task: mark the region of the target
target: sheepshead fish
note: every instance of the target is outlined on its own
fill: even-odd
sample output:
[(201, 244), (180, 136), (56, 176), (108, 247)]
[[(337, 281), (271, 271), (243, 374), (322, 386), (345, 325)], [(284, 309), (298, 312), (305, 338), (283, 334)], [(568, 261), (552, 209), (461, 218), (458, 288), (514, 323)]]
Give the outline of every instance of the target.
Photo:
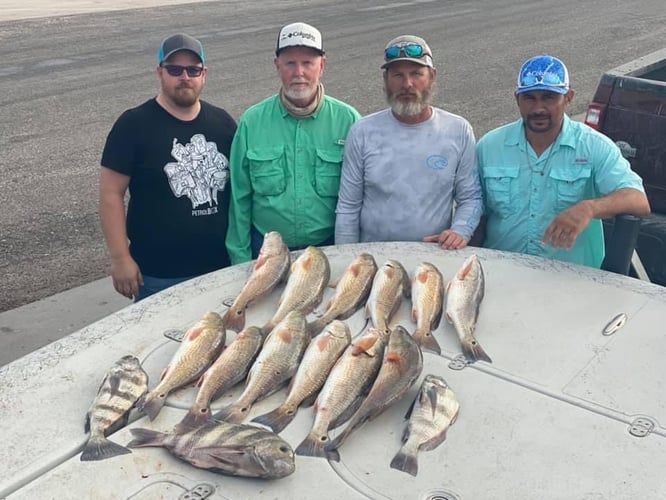
[(254, 426), (211, 421), (186, 433), (165, 433), (140, 428), (130, 429), (134, 439), (126, 446), (133, 448), (142, 447), (163, 447), (176, 457), (187, 462), (196, 467), (228, 475), (254, 478), (273, 479), (282, 478), (293, 473), (295, 469), (295, 459), (293, 450), (288, 443), (274, 433)]
[(374, 327), (380, 330), (386, 335), (390, 334), (390, 329), (388, 325), (390, 320), (400, 307), (402, 296), (409, 297), (411, 293), (409, 278), (408, 274), (399, 261), (388, 259), (376, 273), (373, 282), (369, 298), (366, 304), (366, 317), (370, 317)]
[(362, 253), (350, 263), (337, 285), (334, 296), (328, 301), (325, 311), (319, 319), (309, 324), (311, 334), (317, 334), (328, 324), (335, 319), (344, 320), (348, 318), (358, 310), (367, 300), (377, 268), (374, 257), (367, 253)]
[(291, 311), (296, 310), (302, 312), (305, 317), (322, 301), (324, 291), (330, 280), (330, 265), (327, 257), (318, 247), (308, 246), (292, 265), (287, 284), (281, 296), (277, 310), (273, 317), (262, 329), (266, 335)]
[(359, 406), (373, 383), (382, 362), (387, 336), (377, 329), (370, 328), (361, 338), (349, 345), (333, 367), (314, 405), (315, 418), (311, 431), (294, 452), (298, 455), (310, 456), (334, 459), (337, 452), (326, 451), (326, 446), (330, 444), (329, 430), (333, 429), (346, 422), (353, 414)]
[(163, 371), (160, 383), (139, 402), (138, 406), (139, 410), (146, 413), (150, 420), (154, 420), (166, 401), (167, 396), (172, 391), (196, 380), (220, 354), (226, 341), (226, 330), (221, 316), (215, 312), (208, 312), (193, 326), (186, 333), (178, 349), (167, 367)]
[(107, 439), (106, 436), (127, 424), (130, 412), (136, 403), (148, 390), (148, 376), (141, 366), (139, 361), (135, 356), (127, 355), (119, 359), (109, 370), (103, 379), (96, 396), (86, 416), (84, 430), (90, 433), (88, 440), (83, 449), (80, 461), (91, 461), (100, 460), (123, 454), (130, 453), (130, 450)]
[(297, 369), (310, 340), (310, 336), (307, 330), (304, 315), (297, 310), (293, 310), (273, 329), (266, 339), (261, 350), (249, 372), (245, 389), (236, 402), (222, 408), (213, 418), (235, 423), (240, 422), (247, 417), (254, 402), (268, 396), (285, 385), (295, 373)]
[(290, 383), (286, 400), (283, 404), (273, 411), (255, 418), (251, 421), (268, 426), (275, 432), (280, 433), (294, 418), (299, 406), (303, 403), (310, 405), (325, 382), (333, 366), (344, 350), (351, 342), (351, 335), (348, 326), (340, 320), (333, 320), (320, 334), (313, 338), (307, 348), (296, 373)]
[(442, 314), (444, 294), (444, 281), (441, 273), (432, 263), (424, 262), (417, 267), (413, 278), (411, 291), (412, 299), (412, 319), (417, 326), (413, 334), (415, 340), (424, 348), (439, 354), (441, 353), (441, 349), (432, 332), (439, 326)]
[(460, 339), (464, 356), (471, 362), (482, 360), (492, 363), (491, 359), (486, 353), (478, 342), (474, 335), (478, 317), (479, 308), (484, 296), (485, 284), (484, 273), (480, 261), (475, 254), (467, 258), (458, 272), (448, 284), (446, 290), (446, 315), (449, 322), (453, 324)]
[(200, 426), (211, 418), (211, 412), (210, 403), (218, 398), (225, 392), (233, 387), (247, 376), (248, 371), (260, 351), (264, 341), (264, 337), (261, 329), (255, 326), (248, 326), (239, 333), (201, 377), (198, 382), (199, 389), (194, 403), (184, 418), (175, 428), (175, 432), (183, 432)]
[(428, 374), (424, 379), (416, 398), (408, 415), (409, 421), (402, 437), (403, 445), (390, 463), (390, 467), (416, 476), (418, 472), (417, 453), (421, 450), (432, 450), (441, 444), (446, 438), (447, 429), (456, 421), (459, 409), (459, 404), (453, 392), (442, 377)]
[(245, 326), (245, 313), (248, 306), (267, 295), (281, 282), (285, 280), (290, 267), (291, 257), (289, 251), (279, 232), (268, 232), (264, 237), (263, 244), (250, 276), (231, 306), (224, 315), (225, 324), (227, 328), (239, 333)]
[(366, 422), (374, 419), (391, 405), (402, 398), (420, 376), (423, 368), (423, 357), (421, 349), (414, 339), (403, 327), (398, 325), (391, 332), (382, 363), (376, 378), (368, 394), (352, 417), (343, 431), (326, 448), (329, 458), (338, 461), (339, 457), (337, 450), (351, 433)]

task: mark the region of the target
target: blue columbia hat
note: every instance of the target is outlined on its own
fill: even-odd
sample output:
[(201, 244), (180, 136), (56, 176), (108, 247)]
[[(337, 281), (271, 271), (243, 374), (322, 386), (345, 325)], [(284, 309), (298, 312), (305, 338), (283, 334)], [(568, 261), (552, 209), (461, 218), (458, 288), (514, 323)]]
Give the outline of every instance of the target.
[(570, 90), (569, 75), (568, 70), (562, 61), (555, 57), (545, 54), (528, 59), (523, 65), (518, 73), (517, 86), (515, 93), (519, 94), (531, 91), (548, 91), (560, 94), (565, 94)]
[(158, 64), (160, 65), (174, 53), (183, 50), (187, 50), (193, 53), (204, 63), (205, 59), (203, 47), (200, 41), (186, 34), (181, 33), (170, 36), (164, 39), (161, 44), (158, 54)]

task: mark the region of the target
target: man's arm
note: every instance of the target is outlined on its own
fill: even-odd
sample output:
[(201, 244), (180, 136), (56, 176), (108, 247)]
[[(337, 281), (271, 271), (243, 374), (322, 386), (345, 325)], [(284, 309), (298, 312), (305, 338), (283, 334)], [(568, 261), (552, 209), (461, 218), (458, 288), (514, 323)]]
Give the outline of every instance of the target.
[(438, 235), (425, 236), (424, 241), (430, 241), (437, 242), (443, 249), (457, 249), (464, 248), (471, 239), (483, 212), (483, 198), (478, 171), (474, 136), (471, 126), (467, 125), (463, 138), (462, 153), (455, 177), (454, 184), (451, 188), (454, 194), (455, 206), (451, 227)]
[(227, 250), (233, 265), (252, 260), (250, 233), (252, 208), (252, 187), (247, 159), (247, 128), (242, 118), (233, 140), (230, 155), (230, 176), (231, 190), (228, 231), (226, 239)]
[(117, 292), (131, 299), (138, 296), (139, 286), (143, 283), (141, 273), (138, 266), (130, 254), (127, 236), (124, 198), (131, 177), (102, 166), (100, 174), (99, 191), (99, 209), (102, 229), (104, 234), (111, 260), (113, 285)]
[(592, 219), (601, 219), (613, 217), (619, 214), (628, 214), (640, 217), (650, 215), (650, 207), (645, 193), (633, 188), (623, 188), (599, 198), (584, 200), (559, 214), (547, 229), (544, 235), (543, 242), (559, 248), (571, 248), (579, 234), (585, 230)]
[(353, 127), (346, 140), (338, 200), (336, 211), (335, 244), (356, 243), (360, 241), (360, 214), (363, 203), (364, 187), (364, 170), (363, 157)]

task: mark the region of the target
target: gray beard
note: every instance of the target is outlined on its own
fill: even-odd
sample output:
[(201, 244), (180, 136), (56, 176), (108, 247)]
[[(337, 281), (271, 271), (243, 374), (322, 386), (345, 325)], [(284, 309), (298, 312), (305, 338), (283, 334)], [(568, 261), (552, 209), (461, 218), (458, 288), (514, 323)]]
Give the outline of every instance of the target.
[(420, 100), (413, 102), (409, 102), (405, 103), (400, 101), (386, 89), (385, 89), (387, 101), (394, 113), (399, 116), (404, 116), (408, 117), (417, 115), (431, 105), (433, 93), (432, 88), (422, 92), (422, 95)]

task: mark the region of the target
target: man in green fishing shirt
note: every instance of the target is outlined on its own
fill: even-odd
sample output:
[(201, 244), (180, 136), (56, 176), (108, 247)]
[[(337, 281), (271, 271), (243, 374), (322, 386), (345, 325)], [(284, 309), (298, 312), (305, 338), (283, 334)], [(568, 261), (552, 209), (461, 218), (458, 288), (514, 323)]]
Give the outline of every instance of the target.
[(278, 37), (274, 63), (283, 86), (278, 93), (249, 108), (241, 117), (231, 150), (230, 165), (232, 194), (226, 243), (233, 265), (256, 258), (263, 242), (264, 233), (278, 231), (290, 249), (333, 244), (336, 208), (345, 139), (351, 125), (361, 117), (352, 106), (325, 94), (321, 80), (326, 64), (321, 35), (316, 28), (301, 22), (283, 26)]

